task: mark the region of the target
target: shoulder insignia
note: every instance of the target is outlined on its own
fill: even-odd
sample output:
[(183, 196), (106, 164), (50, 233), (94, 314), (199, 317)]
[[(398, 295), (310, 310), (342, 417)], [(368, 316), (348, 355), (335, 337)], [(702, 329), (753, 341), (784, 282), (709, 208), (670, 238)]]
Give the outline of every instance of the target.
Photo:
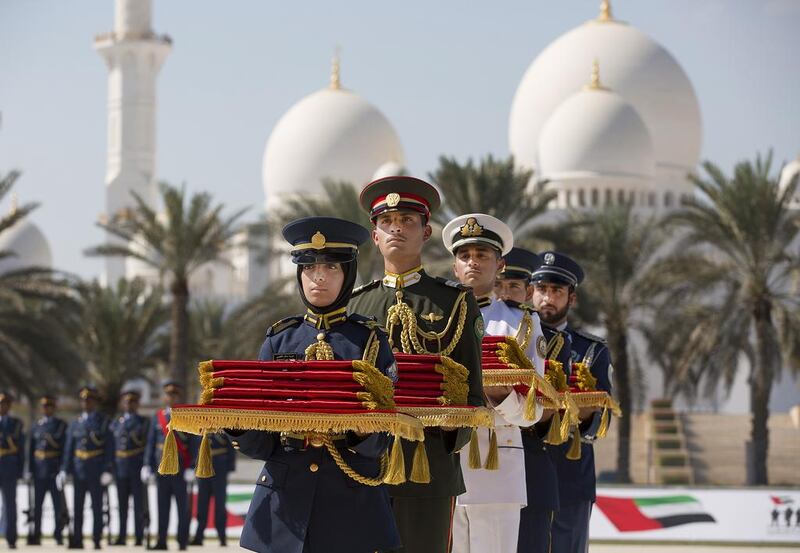
[(570, 330), (575, 334), (581, 337), (590, 341), (597, 342), (605, 345), (607, 344), (606, 339), (603, 338), (590, 333), (582, 329), (571, 328)]
[(531, 311), (532, 309), (528, 305), (509, 299), (502, 300), (508, 307), (513, 308), (519, 309), (523, 311)]
[(452, 280), (446, 279), (442, 277), (434, 277), (434, 280), (449, 287), (455, 288), (462, 291), (471, 290), (471, 287), (464, 285), (459, 282)]
[(381, 282), (381, 280), (373, 280), (373, 281), (360, 286), (355, 288), (351, 294), (351, 298), (364, 292), (372, 289), (377, 287)]
[(297, 326), (302, 321), (302, 317), (298, 316), (292, 316), (280, 320), (271, 326), (267, 332), (267, 337), (272, 336), (285, 330)]
[(475, 335), (480, 343), (481, 339), (482, 340), (485, 334), (485, 326), (483, 318), (480, 314), (476, 318), (474, 322), (474, 329)]
[(539, 355), (542, 359), (545, 359), (547, 354), (547, 341), (543, 335), (539, 335), (536, 340), (536, 350)]

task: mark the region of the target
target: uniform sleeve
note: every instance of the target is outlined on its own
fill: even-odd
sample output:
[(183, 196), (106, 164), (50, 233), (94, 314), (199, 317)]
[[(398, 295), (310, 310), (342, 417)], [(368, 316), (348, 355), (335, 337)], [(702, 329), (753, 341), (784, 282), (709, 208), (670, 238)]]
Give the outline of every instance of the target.
[(240, 433), (228, 430), (226, 434), (231, 441), (232, 446), (243, 454), (251, 458), (263, 461), (267, 461), (272, 455), (278, 445), (279, 435), (277, 432), (269, 432), (253, 430)]
[(527, 397), (512, 389), (511, 393), (500, 403), (493, 408), (507, 423), (522, 427), (528, 427), (532, 425), (540, 419), (542, 414), (542, 409), (536, 409), (537, 415), (536, 419), (532, 421), (525, 418), (524, 415), (526, 400)]
[(24, 473), (26, 446), (27, 448), (26, 436), (24, 431), (24, 427), (22, 421), (19, 421), (18, 426), (18, 448), (17, 452), (18, 460), (18, 471), (17, 478), (22, 478)]
[(263, 361), (269, 361), (273, 360), (274, 348), (273, 350), (272, 337), (268, 335), (262, 345), (258, 355), (258, 360)]
[(396, 361), (391, 349), (386, 333), (380, 330), (376, 330), (376, 338), (379, 342), (379, 350), (376, 362), (377, 368), (385, 375), (391, 379), (393, 383), (396, 383), (398, 375)]
[[(484, 333), (484, 321), (473, 293), (467, 293), (463, 301), (467, 301), (467, 312), (464, 329), (458, 343), (451, 354), (452, 358), (463, 365), (468, 369), (468, 381), (469, 389), (467, 403), (473, 406), (484, 406), (485, 402), (482, 383), (481, 356), (481, 343)], [(452, 451), (458, 451), (468, 443), (472, 432), (471, 428), (462, 428), (454, 432), (445, 432), (445, 445)]]
[(545, 339), (540, 319), (537, 313), (530, 313), (532, 328), (531, 337), (526, 350), (526, 354), (531, 361), (539, 375), (543, 376), (545, 371), (545, 362), (544, 357), (540, 352), (537, 346), (539, 344)]
[(74, 444), (72, 428), (75, 423), (73, 421), (69, 426), (66, 432), (66, 439), (61, 470), (71, 475), (73, 468)]
[(236, 451), (232, 446), (230, 442), (230, 438), (228, 438), (228, 442), (227, 461), (228, 473), (236, 471), (236, 459), (237, 455)]
[(28, 464), (27, 471), (33, 474), (35, 466), (35, 454), (34, 449), (35, 445), (33, 437), (33, 428), (31, 434), (31, 438), (29, 441), (27, 450)]
[(113, 473), (115, 452), (115, 437), (111, 429), (111, 424), (107, 418), (107, 422), (104, 426), (105, 428), (104, 437), (104, 456), (105, 460), (104, 467), (104, 471)]
[(157, 426), (155, 416), (150, 420), (150, 424), (148, 429), (147, 436), (144, 459), (144, 464), (148, 466), (153, 470), (157, 469), (157, 464), (155, 463), (156, 437), (155, 433)]
[[(610, 356), (608, 348), (604, 345), (600, 345), (590, 368), (592, 375), (597, 379), (597, 389), (605, 391), (611, 394), (611, 386), (609, 376)], [(580, 425), (581, 435), (584, 439), (590, 440), (594, 440), (600, 426), (602, 413), (598, 411)], [(609, 422), (613, 417), (609, 417)]]

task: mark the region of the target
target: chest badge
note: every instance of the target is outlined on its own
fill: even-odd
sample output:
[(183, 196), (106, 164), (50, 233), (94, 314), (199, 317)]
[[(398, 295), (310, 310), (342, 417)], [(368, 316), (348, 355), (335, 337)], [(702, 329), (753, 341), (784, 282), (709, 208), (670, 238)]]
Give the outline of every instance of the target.
[(422, 315), (421, 318), (431, 323), (434, 323), (444, 318), (443, 315), (438, 315), (432, 312), (431, 312), (426, 315)]

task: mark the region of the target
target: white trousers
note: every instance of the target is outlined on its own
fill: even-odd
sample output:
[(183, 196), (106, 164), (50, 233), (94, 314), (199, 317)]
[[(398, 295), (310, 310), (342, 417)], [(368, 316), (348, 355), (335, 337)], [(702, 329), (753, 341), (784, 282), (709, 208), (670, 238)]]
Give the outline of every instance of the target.
[(453, 529), (453, 544), (452, 553), (517, 553), (517, 548), (521, 507), (517, 504), (471, 504), (455, 506)]

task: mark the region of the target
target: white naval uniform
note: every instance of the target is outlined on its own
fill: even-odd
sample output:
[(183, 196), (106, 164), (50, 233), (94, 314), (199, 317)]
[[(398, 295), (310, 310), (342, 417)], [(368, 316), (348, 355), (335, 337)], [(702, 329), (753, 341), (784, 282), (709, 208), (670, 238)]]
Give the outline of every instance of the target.
[[(499, 461), (499, 470), (469, 469), (467, 455), (461, 455), (461, 463), (466, 492), (458, 497), (454, 516), (453, 553), (516, 553), (521, 509), (528, 504), (523, 444), (519, 427), (531, 426), (535, 421), (524, 420), (525, 396), (513, 390), (501, 403), (494, 405)], [(525, 311), (496, 299), (481, 310), (484, 319), (486, 335), (503, 336), (517, 336)], [(532, 332), (525, 351), (539, 373), (544, 375), (544, 358), (537, 351), (536, 345), (540, 336), (544, 339), (538, 314), (531, 312)], [(489, 450), (489, 429), (478, 429), (480, 450), (484, 460)], [(537, 410), (537, 420), (541, 415), (541, 410)]]

